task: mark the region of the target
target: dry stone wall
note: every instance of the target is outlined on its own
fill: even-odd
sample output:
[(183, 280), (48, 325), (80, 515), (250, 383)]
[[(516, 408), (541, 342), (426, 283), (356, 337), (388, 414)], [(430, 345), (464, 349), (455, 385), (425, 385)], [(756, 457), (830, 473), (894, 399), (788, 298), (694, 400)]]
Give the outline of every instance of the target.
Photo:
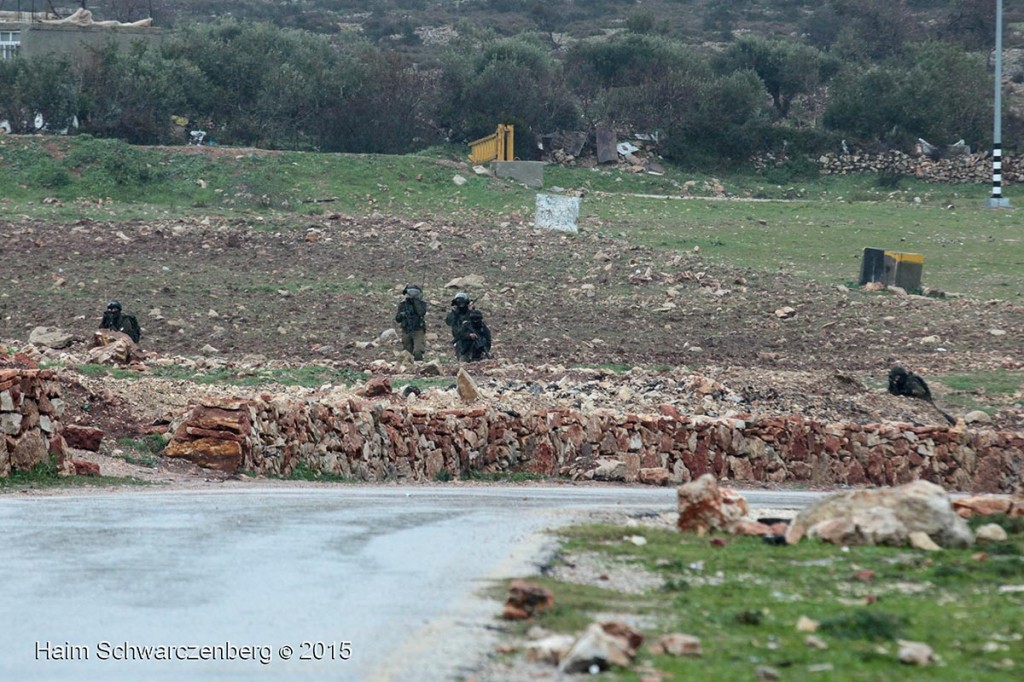
[[(992, 158), (986, 153), (963, 154), (943, 159), (935, 160), (922, 156), (912, 156), (895, 150), (879, 154), (825, 154), (818, 159), (822, 174), (893, 173), (905, 176), (913, 176), (929, 182), (952, 183), (983, 183), (992, 181)], [(1022, 179), (1016, 158), (1004, 156), (1002, 162), (1002, 177), (1004, 182), (1016, 182)]]
[(63, 410), (59, 383), (55, 374), (51, 370), (5, 368), (0, 370), (0, 454), (0, 476), (6, 477), (13, 471), (28, 471), (46, 459), (50, 454), (63, 455), (65, 451), (65, 444), (60, 432), (59, 420)]
[(197, 407), (176, 425), (166, 453), (221, 470), (288, 475), (299, 466), (359, 480), (436, 480), (443, 472), (458, 477), (471, 471), (490, 472), (523, 471), (570, 478), (665, 483), (690, 481), (705, 473), (742, 482), (802, 482), (815, 484), (894, 485), (922, 478), (953, 490), (1009, 493), (1020, 486), (1024, 454), (1024, 432), (977, 431), (892, 423), (868, 424), (825, 423), (796, 416), (746, 420), (680, 414), (670, 405), (662, 405), (660, 414), (637, 415), (552, 409), (522, 415), (490, 406), (435, 411), (400, 402), (371, 401), (353, 397), (342, 400), (293, 400), (263, 395), (254, 399), (210, 402)]

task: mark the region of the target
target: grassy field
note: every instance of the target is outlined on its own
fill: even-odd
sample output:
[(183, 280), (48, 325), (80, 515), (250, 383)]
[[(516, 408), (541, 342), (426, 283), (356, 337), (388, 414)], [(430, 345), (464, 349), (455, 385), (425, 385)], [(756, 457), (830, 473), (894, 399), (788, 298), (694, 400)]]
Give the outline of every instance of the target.
[[(863, 247), (875, 246), (924, 254), (925, 285), (978, 297), (1020, 300), (1024, 293), (1024, 222), (1016, 212), (982, 208), (989, 188), (984, 185), (940, 186), (905, 178), (896, 188), (880, 188), (873, 176), (835, 177), (779, 183), (777, 175), (713, 177), (669, 169), (663, 177), (606, 170), (548, 167), (545, 187), (584, 191), (580, 220), (584, 231), (623, 236), (631, 241), (665, 250), (699, 250), (709, 260), (840, 284), (856, 281)], [(258, 229), (305, 228), (303, 220), (334, 211), (359, 216), (377, 212), (408, 217), (445, 216), (477, 222), (483, 237), (506, 221), (532, 221), (534, 190), (480, 176), (463, 164), (463, 148), (448, 147), (403, 157), (272, 152), (225, 148), (142, 148), (84, 136), (76, 138), (0, 138), (0, 206), (6, 215), (62, 221), (81, 219), (118, 220), (217, 215), (240, 217)], [(733, 201), (713, 200), (711, 188), (719, 184)], [(461, 187), (452, 180), (458, 174), (467, 180)], [(374, 283), (352, 283), (356, 290)]]
[[(564, 552), (592, 552), (662, 578), (662, 589), (638, 595), (541, 578), (536, 580), (554, 591), (556, 607), (537, 616), (537, 623), (556, 632), (578, 632), (598, 613), (634, 613), (657, 625), (643, 630), (649, 645), (662, 633), (681, 632), (701, 637), (704, 652), (702, 658), (674, 658), (641, 651), (636, 661), (673, 676), (667, 679), (751, 680), (758, 665), (772, 666), (786, 679), (866, 680), (920, 679), (937, 680), (1018, 680), (1024, 654), (1020, 615), (1024, 599), (1019, 593), (1000, 591), (999, 587), (1024, 583), (1024, 523), (1002, 518), (975, 519), (972, 525), (997, 521), (1011, 532), (1009, 541), (967, 550), (945, 550), (933, 553), (890, 547), (852, 547), (846, 552), (833, 545), (807, 541), (795, 546), (768, 546), (758, 538), (728, 538), (724, 547), (713, 547), (707, 539), (666, 530), (597, 525), (576, 527), (563, 532)], [(910, 669), (896, 659), (900, 639), (928, 643), (940, 658), (938, 666)], [(819, 623), (815, 635), (829, 646), (823, 650), (806, 645), (807, 633), (795, 629), (801, 615)], [(639, 680), (638, 672), (619, 670), (608, 679)], [(648, 544), (639, 547), (624, 538), (640, 535)]]

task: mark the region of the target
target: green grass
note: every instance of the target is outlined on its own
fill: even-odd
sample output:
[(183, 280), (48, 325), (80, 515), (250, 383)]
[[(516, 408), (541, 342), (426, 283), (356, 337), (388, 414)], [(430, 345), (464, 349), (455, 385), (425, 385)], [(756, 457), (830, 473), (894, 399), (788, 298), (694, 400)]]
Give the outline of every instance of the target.
[(56, 457), (52, 456), (46, 462), (42, 462), (29, 471), (15, 471), (6, 477), (0, 477), (0, 493), (59, 488), (69, 488), (148, 485), (145, 481), (132, 477), (90, 476), (62, 476), (57, 473)]
[(159, 460), (157, 456), (161, 454), (165, 446), (165, 442), (161, 436), (153, 434), (136, 439), (128, 438), (122, 438), (117, 441), (118, 445), (129, 451), (114, 455), (129, 463), (152, 468), (159, 467)]
[[(783, 671), (784, 679), (811, 679), (810, 665), (832, 664), (829, 680), (885, 680), (903, 678), (960, 681), (968, 669), (973, 680), (1016, 680), (1024, 656), (1019, 637), (1024, 596), (997, 592), (1001, 585), (1024, 583), (1024, 524), (1009, 523), (1010, 541), (982, 548), (925, 553), (904, 548), (852, 547), (847, 553), (832, 545), (806, 541), (794, 546), (767, 546), (758, 538), (728, 537), (725, 547), (712, 547), (708, 539), (661, 529), (594, 525), (572, 527), (561, 533), (565, 552), (592, 552), (651, 571), (664, 579), (663, 589), (635, 596), (541, 578), (536, 581), (554, 591), (556, 610), (536, 616), (536, 623), (559, 632), (578, 632), (598, 613), (646, 613), (658, 626), (643, 630), (649, 644), (667, 632), (683, 632), (701, 637), (705, 655), (698, 659), (655, 656), (643, 649), (638, 660), (677, 679), (753, 680), (756, 666), (768, 665)], [(924, 669), (903, 667), (896, 658), (898, 638), (922, 641), (932, 646), (944, 664)], [(810, 649), (794, 626), (801, 615), (821, 623), (816, 635), (828, 643), (828, 650)], [(640, 680), (638, 672), (618, 670), (609, 679)], [(642, 535), (648, 542), (641, 547), (622, 540), (628, 535)], [(855, 577), (863, 568), (875, 572), (871, 583)], [(1009, 649), (987, 653), (984, 645), (1005, 643)], [(987, 561), (974, 557), (980, 549), (986, 549)], [(1006, 657), (1015, 660), (1014, 668), (1005, 668)], [(972, 525), (993, 521), (979, 518)]]
[[(663, 251), (699, 251), (709, 261), (838, 284), (857, 278), (863, 247), (876, 246), (924, 254), (924, 285), (981, 298), (1020, 299), (1024, 294), (1024, 246), (1016, 213), (983, 208), (987, 184), (936, 185), (905, 178), (896, 189), (880, 188), (876, 176), (830, 176), (782, 184), (770, 182), (772, 175), (736, 174), (717, 178), (668, 166), (664, 176), (547, 166), (544, 186), (584, 190), (580, 221), (584, 231), (616, 236)], [(0, 206), (5, 214), (60, 221), (87, 218), (126, 220), (199, 215), (243, 215), (254, 229), (303, 230), (309, 224), (295, 216), (320, 216), (325, 210), (363, 216), (377, 211), (412, 218), (459, 216), (477, 223), (484, 239), (504, 221), (531, 221), (536, 192), (514, 183), (475, 175), (471, 170), (451, 168), (451, 159), (466, 159), (463, 148), (446, 147), (406, 156), (263, 152), (222, 148), (190, 154), (179, 148), (145, 148), (86, 137), (44, 138), (8, 136), (0, 147)], [(705, 196), (718, 183), (729, 196), (747, 201), (717, 201)], [(344, 293), (358, 293), (373, 284), (350, 282), (339, 285)], [(468, 180), (461, 188), (451, 181), (457, 173)], [(44, 197), (58, 197), (63, 205), (40, 203)]]
[(351, 481), (348, 477), (341, 475), (323, 472), (313, 469), (306, 462), (300, 462), (286, 478), (288, 480), (314, 481), (343, 483)]
[[(978, 372), (968, 375), (948, 375), (935, 377), (935, 382), (947, 387), (951, 390), (942, 396), (940, 401), (943, 405), (968, 410), (981, 409), (990, 413), (994, 411), (993, 403), (1009, 403), (1014, 400), (1013, 396), (1024, 387), (1024, 372), (1007, 370), (986, 372)], [(983, 398), (984, 402), (978, 399)]]
[(516, 483), (530, 481), (546, 480), (550, 478), (542, 474), (527, 472), (514, 472), (508, 471), (490, 472), (486, 472), (475, 470), (469, 470), (465, 476), (466, 480)]

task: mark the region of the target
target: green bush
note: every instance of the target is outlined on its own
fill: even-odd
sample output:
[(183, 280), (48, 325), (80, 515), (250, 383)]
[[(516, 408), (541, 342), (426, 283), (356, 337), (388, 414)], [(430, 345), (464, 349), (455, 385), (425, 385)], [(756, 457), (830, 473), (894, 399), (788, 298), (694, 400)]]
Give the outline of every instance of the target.
[(31, 171), (29, 175), (29, 184), (52, 189), (58, 189), (70, 185), (72, 181), (70, 174), (62, 164), (55, 160), (47, 159), (37, 163)]

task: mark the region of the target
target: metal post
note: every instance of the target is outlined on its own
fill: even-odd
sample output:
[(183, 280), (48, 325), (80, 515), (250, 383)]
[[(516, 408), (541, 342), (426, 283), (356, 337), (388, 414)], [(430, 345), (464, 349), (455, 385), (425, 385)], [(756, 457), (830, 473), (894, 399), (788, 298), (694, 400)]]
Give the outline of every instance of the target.
[(990, 207), (997, 208), (1010, 206), (1009, 200), (1002, 196), (1002, 166), (1001, 133), (1002, 41), (1002, 0), (997, 0), (996, 5), (995, 72), (994, 120), (993, 147), (993, 184), (992, 195), (986, 204)]

